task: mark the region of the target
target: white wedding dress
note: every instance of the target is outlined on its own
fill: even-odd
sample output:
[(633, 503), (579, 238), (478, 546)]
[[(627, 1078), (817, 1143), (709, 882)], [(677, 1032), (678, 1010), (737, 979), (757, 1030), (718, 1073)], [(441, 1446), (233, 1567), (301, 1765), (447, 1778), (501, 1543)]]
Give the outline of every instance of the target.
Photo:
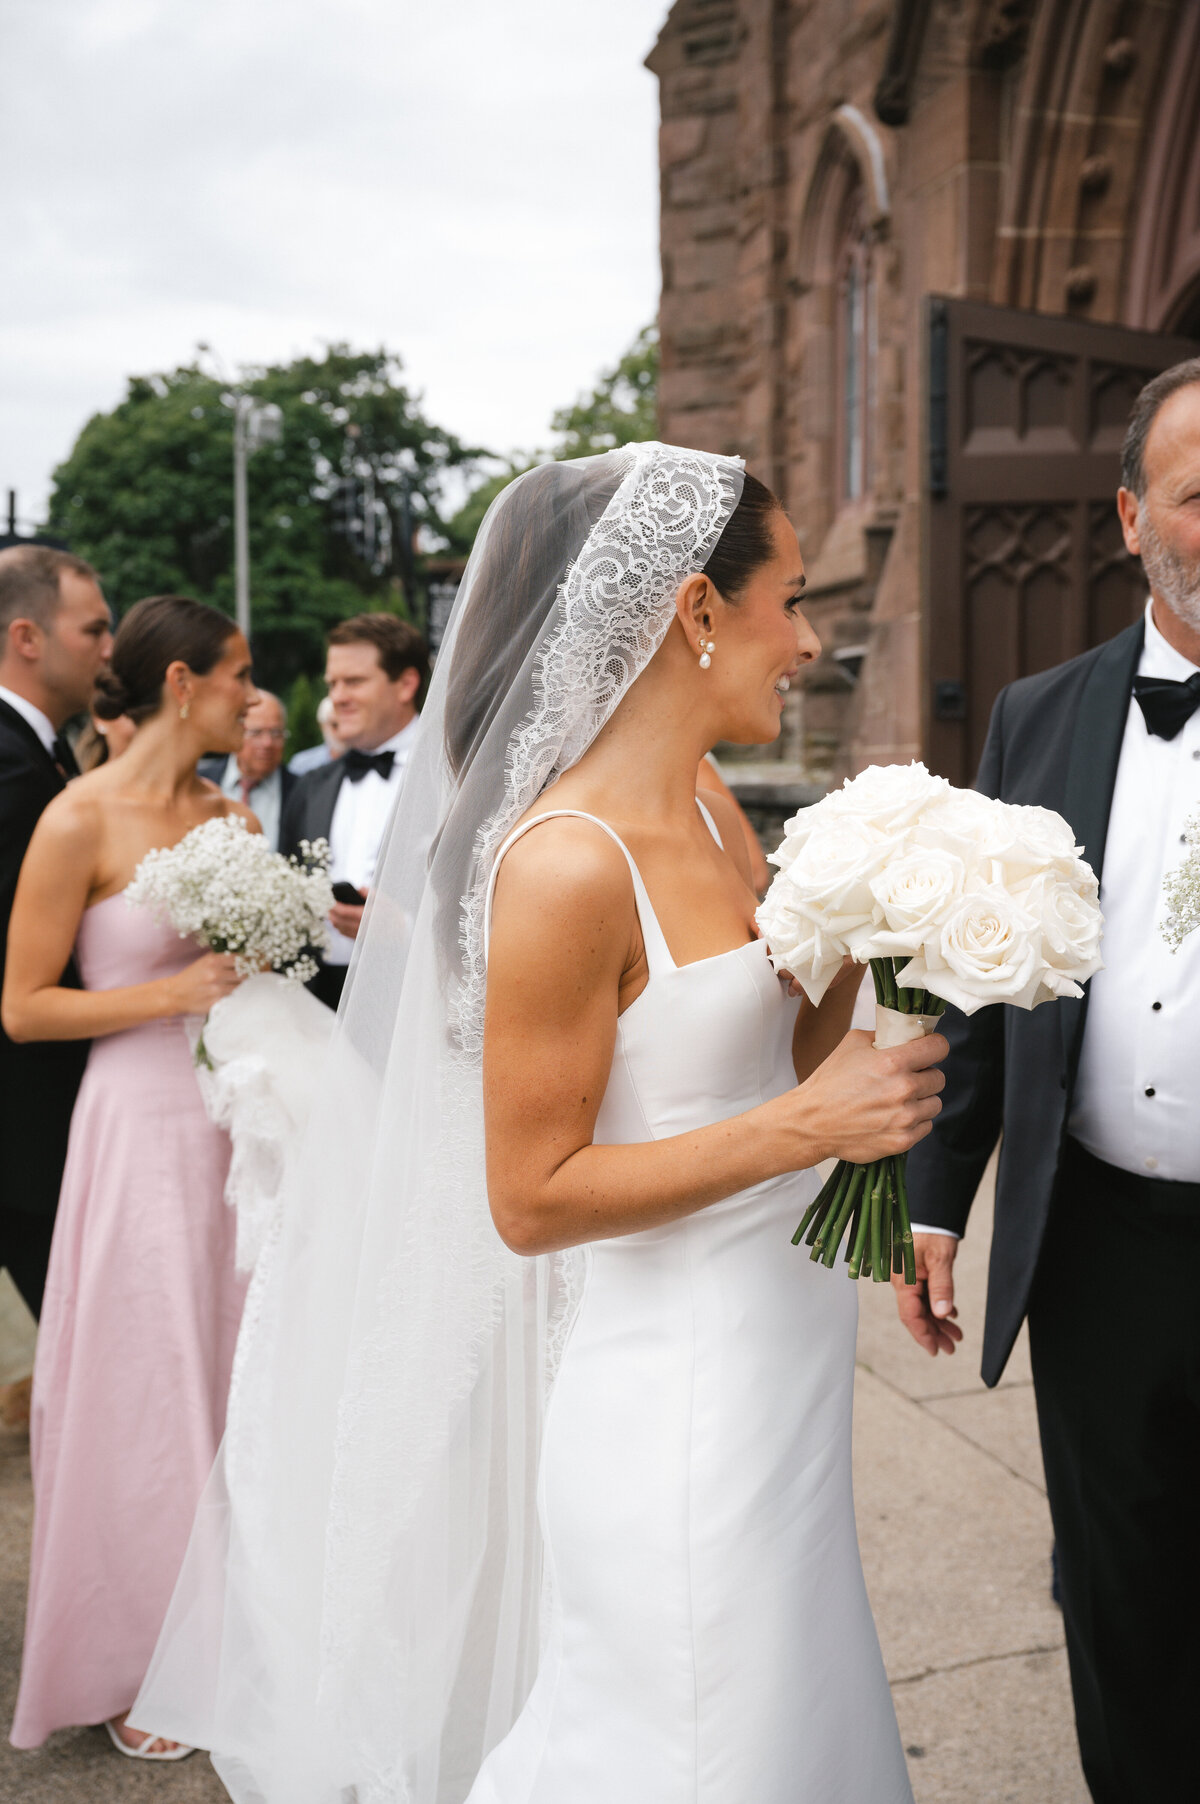
[[(818, 1267), (789, 1240), (817, 1185), (811, 1172), (770, 1180), (666, 1226), (589, 1246), (583, 1293), (548, 1405), (538, 1485), (549, 1611), (536, 1683), (515, 1725), (482, 1765), (467, 1804), (910, 1804), (912, 1794), (859, 1560), (851, 1488), (851, 1429), (857, 1298), (845, 1275)], [(680, 968), (674, 964), (633, 859), (611, 829), (596, 819), (628, 859), (650, 972), (646, 988), (619, 1018), (612, 1070), (595, 1129), (596, 1143), (634, 1143), (704, 1127), (753, 1108), (795, 1085), (790, 1046), (795, 1012), (759, 941)]]

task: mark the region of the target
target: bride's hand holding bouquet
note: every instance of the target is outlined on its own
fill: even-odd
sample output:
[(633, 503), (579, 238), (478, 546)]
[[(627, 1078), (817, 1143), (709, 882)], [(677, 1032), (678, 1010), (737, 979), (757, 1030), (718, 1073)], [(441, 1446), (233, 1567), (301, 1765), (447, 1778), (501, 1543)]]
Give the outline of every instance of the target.
[[(1101, 927), (1097, 881), (1066, 821), (1048, 809), (1012, 805), (954, 787), (916, 763), (905, 766), (871, 767), (787, 823), (784, 842), (770, 858), (780, 869), (757, 916), (777, 969), (794, 978), (814, 1005), (819, 1005), (848, 957), (871, 967), (877, 998), (876, 1054), (894, 1058), (906, 1045), (932, 1033), (947, 1002), (969, 1015), (987, 1003), (1004, 1002), (1028, 1009), (1055, 997), (1082, 995), (1080, 984), (1098, 968)], [(901, 1146), (864, 1156), (848, 1151), (797, 1228), (796, 1243), (806, 1238), (813, 1259), (832, 1267), (843, 1242), (850, 1275), (885, 1280), (894, 1272), (911, 1286), (917, 1277)]]

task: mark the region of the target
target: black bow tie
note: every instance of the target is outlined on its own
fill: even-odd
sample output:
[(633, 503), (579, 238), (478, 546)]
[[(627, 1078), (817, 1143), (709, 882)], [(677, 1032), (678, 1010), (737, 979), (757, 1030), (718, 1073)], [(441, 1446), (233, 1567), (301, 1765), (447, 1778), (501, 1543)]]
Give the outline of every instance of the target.
[(61, 771), (68, 780), (80, 776), (80, 771), (73, 750), (64, 735), (58, 734), (53, 743), (52, 756)]
[(1173, 739), (1200, 705), (1200, 670), (1185, 681), (1136, 676), (1133, 680), (1133, 693), (1143, 712), (1148, 732), (1165, 740)]
[(357, 749), (350, 749), (344, 754), (343, 761), (348, 779), (353, 783), (360, 782), (369, 771), (374, 771), (386, 781), (390, 776), (394, 765), (395, 755), (394, 751), (388, 750), (369, 754)]

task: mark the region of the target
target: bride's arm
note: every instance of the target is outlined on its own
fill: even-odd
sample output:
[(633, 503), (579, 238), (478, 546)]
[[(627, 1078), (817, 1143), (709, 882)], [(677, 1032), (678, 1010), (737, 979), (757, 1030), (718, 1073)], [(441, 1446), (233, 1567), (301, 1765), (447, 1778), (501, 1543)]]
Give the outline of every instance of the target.
[(1, 1014), (6, 1033), (16, 1042), (89, 1039), (117, 1032), (157, 1018), (204, 1013), (237, 985), (232, 959), (209, 953), (172, 976), (111, 990), (80, 990), (61, 983), (93, 885), (101, 842), (99, 806), (68, 791), (50, 804), (37, 825), (21, 870), (10, 923)]
[(484, 1059), (484, 1089), (489, 1199), (498, 1230), (510, 1248), (529, 1255), (663, 1225), (764, 1180), (840, 1155), (865, 1162), (905, 1150), (928, 1131), (944, 1079), (932, 1066), (947, 1050), (939, 1035), (883, 1054), (872, 1051), (866, 1034), (849, 1034), (806, 1082), (773, 1101), (709, 1127), (668, 1138), (627, 1145), (592, 1145), (592, 1134), (611, 1068), (622, 979), (637, 943), (636, 922), (628, 871), (620, 852), (593, 832), (566, 822), (531, 833), (509, 852), (498, 878), (489, 963)]

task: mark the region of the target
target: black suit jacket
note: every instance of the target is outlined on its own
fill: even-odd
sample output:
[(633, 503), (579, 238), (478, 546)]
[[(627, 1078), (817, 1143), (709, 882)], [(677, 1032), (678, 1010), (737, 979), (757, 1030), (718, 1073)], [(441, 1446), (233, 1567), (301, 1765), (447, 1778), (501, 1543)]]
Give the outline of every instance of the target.
[(337, 797), (346, 774), (343, 760), (337, 759), (298, 776), (290, 772), (291, 786), (285, 796), (280, 835), (280, 851), (287, 855), (298, 854), (301, 840), (329, 839)]
[[(1084, 998), (1043, 1004), (1031, 1012), (1001, 1005), (982, 1008), (969, 1018), (948, 1007), (942, 1023), (950, 1045), (942, 1110), (931, 1132), (908, 1156), (908, 1187), (912, 1220), (962, 1232), (987, 1161), (1002, 1130), (981, 1375), (989, 1386), (998, 1381), (1026, 1313), (1063, 1150), (1077, 1070), (1087, 1002)], [(1145, 636), (1140, 621), (1106, 644), (1050, 671), (1020, 680), (1001, 692), (994, 709), (975, 787), (1005, 801), (1050, 807), (1065, 816), (1098, 876), (1102, 869), (1108, 822), (1132, 687)]]
[[(87, 1041), (14, 1044), (0, 1026), (0, 1207), (42, 1216), (53, 1216), (57, 1204), (72, 1110), (88, 1052)], [(8, 929), (20, 867), (38, 819), (48, 803), (66, 787), (61, 773), (35, 732), (17, 711), (0, 699), (0, 986), (6, 965)], [(79, 978), (72, 959), (63, 973), (62, 982), (78, 988)]]
[[(286, 855), (299, 855), (301, 841), (329, 840), (337, 797), (346, 773), (343, 759), (337, 759), (292, 778), (293, 787), (285, 804), (281, 820), (280, 851)], [(314, 949), (313, 954), (319, 965), (323, 964), (320, 953)], [(321, 999), (335, 1006), (330, 997), (322, 995)]]
[[(199, 775), (215, 783), (218, 787), (222, 785), (228, 761), (228, 754), (213, 754), (201, 759), (197, 767)], [(282, 851), (287, 849), (283, 842), (283, 820), (292, 791), (300, 779), (284, 765), (280, 765), (281, 787), (280, 843), (273, 849)]]

